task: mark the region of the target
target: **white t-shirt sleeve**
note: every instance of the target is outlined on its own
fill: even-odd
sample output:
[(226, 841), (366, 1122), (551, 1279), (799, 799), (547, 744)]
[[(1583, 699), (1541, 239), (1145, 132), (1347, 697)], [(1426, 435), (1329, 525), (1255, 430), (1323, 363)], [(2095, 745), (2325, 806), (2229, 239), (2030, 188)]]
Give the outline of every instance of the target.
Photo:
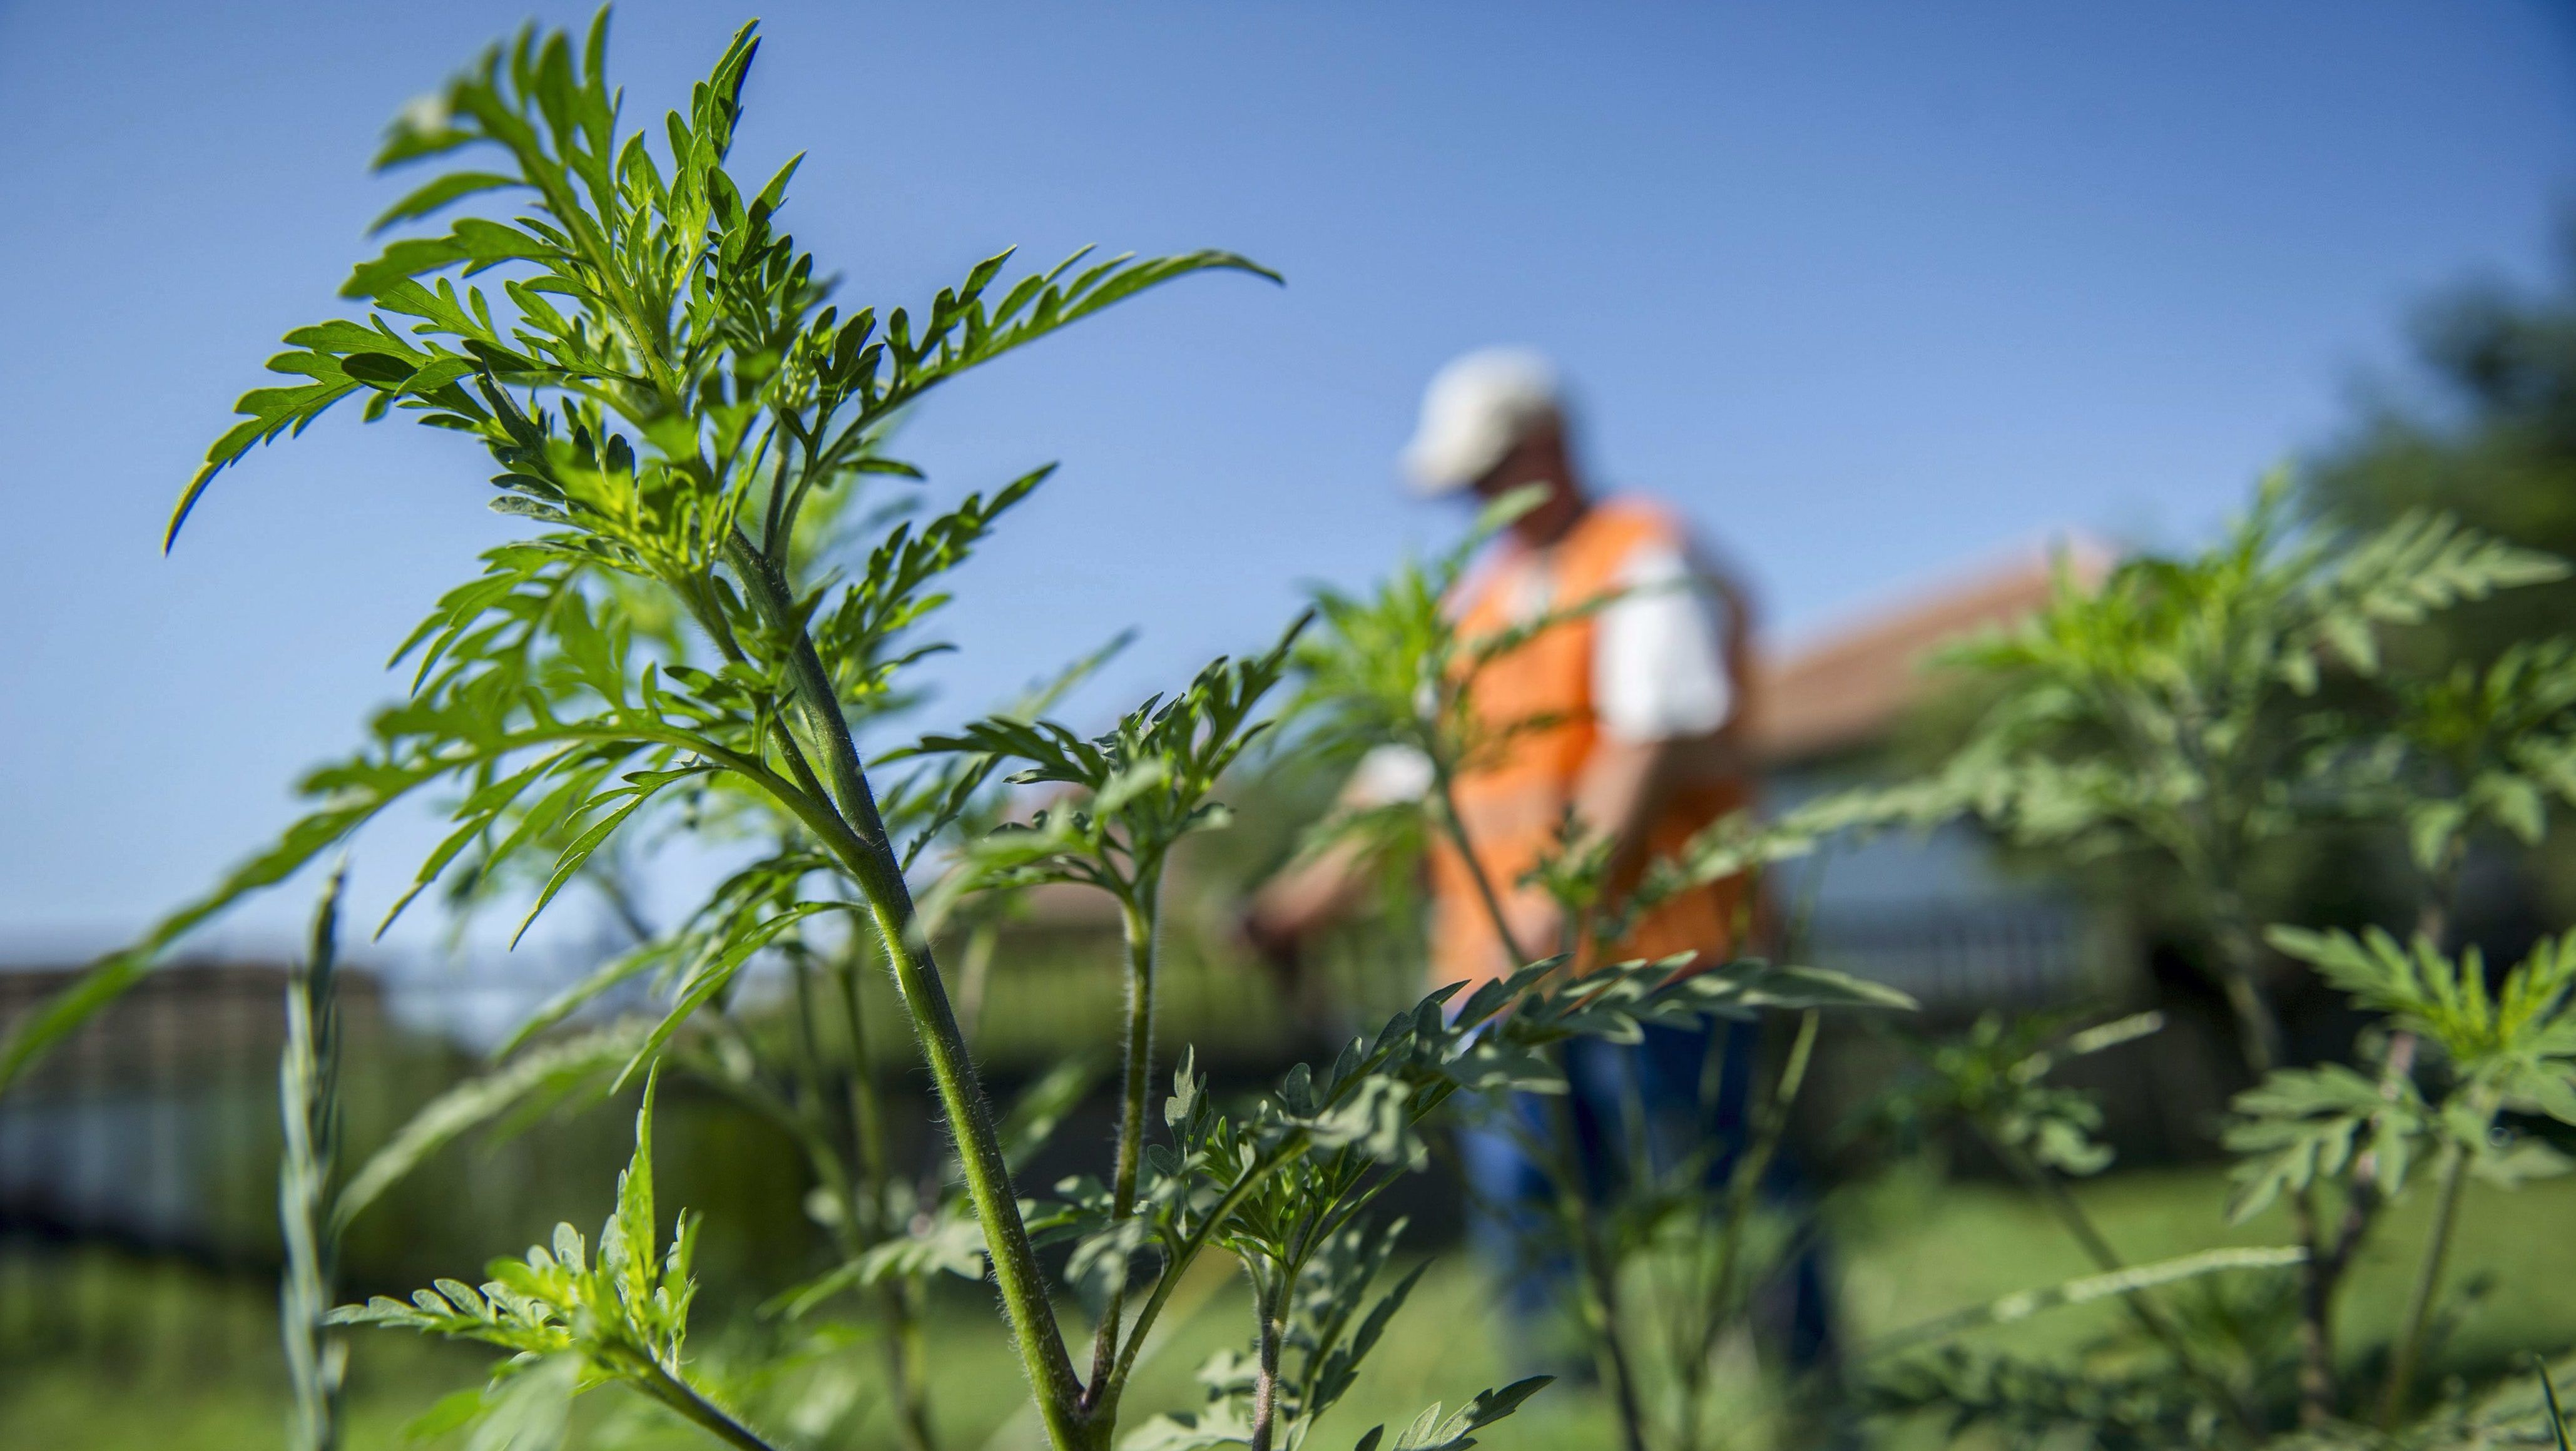
[(1708, 734), (1728, 722), (1735, 704), (1725, 659), (1725, 601), (1694, 571), (1684, 553), (1669, 547), (1651, 546), (1638, 550), (1621, 573), (1620, 585), (1626, 592), (1602, 609), (1597, 621), (1593, 687), (1595, 714), (1602, 730), (1616, 740), (1639, 743)]

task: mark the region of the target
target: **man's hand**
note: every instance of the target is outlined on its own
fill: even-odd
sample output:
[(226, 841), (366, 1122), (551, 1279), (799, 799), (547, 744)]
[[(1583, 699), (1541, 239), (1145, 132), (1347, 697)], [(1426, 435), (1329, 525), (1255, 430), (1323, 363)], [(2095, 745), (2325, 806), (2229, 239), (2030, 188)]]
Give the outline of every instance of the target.
[[(1509, 899), (1503, 913), (1511, 928), (1513, 943), (1532, 962), (1546, 959), (1568, 949), (1562, 939), (1566, 926), (1562, 907), (1555, 899), (1542, 893), (1522, 892)], [(1528, 962), (1514, 962), (1509, 967), (1515, 970)]]
[(1348, 910), (1367, 883), (1362, 850), (1357, 843), (1341, 842), (1294, 864), (1261, 885), (1238, 922), (1246, 945), (1283, 980), (1292, 981), (1300, 974), (1301, 949), (1305, 941)]
[(1279, 920), (1273, 913), (1264, 910), (1264, 903), (1257, 897), (1239, 915), (1236, 926), (1241, 945), (1284, 984), (1294, 983), (1302, 971), (1301, 954), (1304, 934)]

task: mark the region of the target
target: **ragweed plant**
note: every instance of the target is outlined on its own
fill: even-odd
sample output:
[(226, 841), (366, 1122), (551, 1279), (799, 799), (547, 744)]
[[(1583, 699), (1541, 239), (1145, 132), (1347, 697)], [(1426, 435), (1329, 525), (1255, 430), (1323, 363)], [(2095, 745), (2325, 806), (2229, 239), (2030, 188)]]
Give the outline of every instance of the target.
[[(2412, 515), (2360, 538), (2299, 524), (2290, 514), (2286, 481), (2276, 474), (2221, 543), (2193, 557), (2133, 557), (2089, 592), (2063, 572), (2049, 604), (2017, 629), (1951, 652), (1951, 661), (1980, 674), (1997, 693), (1970, 739), (1927, 786), (1947, 810), (1972, 814), (2017, 841), (2088, 853), (2144, 852), (2174, 870), (2191, 917), (2206, 931), (2245, 1065), (2259, 1079), (2281, 1064), (2282, 1042), (2263, 939), (2264, 913), (2246, 891), (2250, 870), (2265, 849), (2318, 820), (2346, 817), (2372, 795), (2349, 770), (2355, 727), (2320, 692), (2329, 668), (2366, 682), (2387, 676), (2381, 636), (2495, 592), (2565, 577), (2565, 562), (2481, 535), (2441, 516)], [(2350, 1247), (2368, 1230), (2368, 1215), (2328, 1226), (2310, 1194), (2290, 1200), (2301, 1244), (2301, 1412), (2308, 1424), (2323, 1424), (2337, 1402), (2332, 1312)], [(2455, 816), (2437, 832), (2410, 822), (2419, 842), (2454, 829)]]
[[(1457, 805), (1456, 780), (1502, 756), (1515, 738), (1553, 723), (1543, 716), (1496, 720), (1477, 707), (1477, 685), (1487, 668), (1552, 629), (1610, 604), (1617, 594), (1574, 602), (1489, 634), (1466, 638), (1451, 617), (1454, 598), (1478, 551), (1528, 503), (1509, 497), (1488, 508), (1460, 544), (1426, 562), (1407, 560), (1370, 592), (1315, 591), (1315, 626), (1295, 646), (1297, 740), (1307, 748), (1348, 763), (1378, 752), (1403, 752), (1426, 766), (1427, 788), (1414, 800), (1353, 802), (1325, 818), (1305, 847), (1311, 853), (1379, 853), (1441, 839), (1457, 852), (1502, 945), (1531, 974), (1565, 976), (1573, 993), (1604, 976), (1647, 983), (1676, 976), (1686, 962), (1634, 963), (1580, 977), (1575, 973), (1620, 936), (1638, 911), (1672, 893), (1813, 846), (1815, 831), (1772, 834), (1741, 820), (1725, 823), (1681, 860), (1646, 863), (1637, 889), (1614, 898), (1608, 887), (1616, 843), (1591, 839), (1569, 816), (1558, 845), (1523, 882), (1493, 881)], [(1553, 1132), (1540, 1132), (1507, 1103), (1489, 1096), (1475, 1121), (1511, 1138), (1548, 1181), (1547, 1213), (1518, 1219), (1527, 1263), (1569, 1262), (1575, 1268), (1574, 1322), (1610, 1393), (1628, 1446), (1694, 1446), (1732, 1434), (1709, 1413), (1707, 1371), (1724, 1332), (1742, 1319), (1754, 1195), (1777, 1147), (1824, 1009), (1911, 1007), (1905, 996), (1845, 976), (1749, 960), (1692, 966), (1680, 982), (1764, 982), (1786, 973), (1799, 990), (1755, 1000), (1708, 996), (1695, 1020), (1753, 1017), (1758, 1007), (1802, 1012), (1797, 1042), (1764, 1097), (1758, 1130), (1747, 1145), (1701, 1144), (1659, 1154), (1638, 1132), (1617, 1136), (1616, 1197), (1600, 1204), (1566, 1109), (1563, 1055), (1547, 1044), (1526, 1085), (1551, 1096)], [(1676, 1244), (1691, 1267), (1690, 1289), (1657, 1297), (1667, 1314), (1641, 1318), (1625, 1302), (1622, 1284), (1651, 1259), (1654, 1274), (1672, 1280)], [(1545, 892), (1560, 909), (1557, 941), (1520, 941), (1502, 893), (1524, 885)], [(1272, 1286), (1275, 1299), (1296, 1279), (1285, 1273)]]
[[(2304, 1246), (2212, 1252), (2152, 1266), (2136, 1266), (2120, 1253), (2064, 1181), (2101, 1173), (2114, 1156), (2098, 1138), (2104, 1116), (2090, 1095), (2048, 1081), (2061, 1064), (2150, 1035), (2162, 1027), (2162, 1015), (2149, 1011), (2077, 1029), (2056, 1014), (1983, 1015), (1964, 1035), (1914, 1043), (1914, 1080), (1877, 1100), (1871, 1116), (1901, 1137), (1919, 1139), (1946, 1129), (1965, 1129), (2014, 1176), (2068, 1233), (2098, 1272), (2086, 1281), (1960, 1312), (1888, 1338), (1879, 1351), (1941, 1338), (1962, 1329), (2116, 1295), (2134, 1331), (2160, 1353), (2164, 1372), (2191, 1392), (2176, 1399), (2209, 1413), (2196, 1441), (2244, 1444), (2261, 1439), (2263, 1430), (2246, 1377), (2236, 1377), (2184, 1311), (2148, 1293), (2155, 1287), (2226, 1270), (2295, 1266), (2307, 1258)], [(1882, 1375), (1881, 1405), (1912, 1410), (1937, 1401), (1944, 1384), (1962, 1392), (1950, 1409), (1956, 1426), (1972, 1421), (2048, 1426), (2057, 1413), (2033, 1406), (2008, 1415), (1987, 1404), (1993, 1384), (2048, 1385), (2046, 1371), (1994, 1360), (1973, 1364), (1945, 1351), (1945, 1360), (1899, 1367)], [(1980, 1376), (1990, 1390), (1969, 1390)]]
[(682, 1356), (696, 1284), (690, 1270), (696, 1222), (684, 1214), (666, 1250), (659, 1248), (653, 1189), (652, 1135), (653, 1083), (647, 1081), (629, 1166), (620, 1177), (615, 1209), (600, 1231), (595, 1253), (571, 1224), (558, 1224), (550, 1246), (531, 1247), (522, 1259), (495, 1259), (480, 1289), (450, 1279), (414, 1294), (409, 1304), (382, 1296), (332, 1313), (336, 1323), (398, 1328), (488, 1344), (514, 1353), (499, 1372), (504, 1377), (525, 1374), (551, 1361), (573, 1368), (571, 1391), (617, 1383), (648, 1397), (742, 1451), (769, 1451), (769, 1445), (691, 1380)]
[(2396, 823), (2424, 880), (2415, 933), (2447, 947), (2453, 923), (2459, 879), (2471, 845), (2483, 834), (2533, 847), (2546, 835), (2552, 808), (2576, 804), (2576, 641), (2561, 639), (2515, 642), (2483, 666), (2463, 660), (2434, 675), (2389, 677), (2382, 718), (2341, 723), (2324, 767), (2356, 816)]
[(2333, 664), (2367, 677), (2381, 670), (2380, 633), (2501, 590), (2564, 577), (2564, 562), (2482, 536), (2440, 516), (2410, 517), (2362, 539), (2294, 528), (2284, 477), (2275, 475), (2222, 544), (2191, 558), (2133, 557), (2089, 592), (2063, 573), (2050, 604), (2019, 628), (1952, 652), (1951, 662), (1991, 679), (2001, 692), (1971, 740), (1943, 774), (1955, 803), (2021, 840), (2100, 852), (2144, 849), (2173, 862), (2216, 946), (2216, 976), (2235, 1016), (2243, 1058), (2258, 1075), (2280, 1061), (2280, 1026), (2265, 985), (2259, 910), (2244, 897), (2246, 871), (2262, 847), (2336, 803), (2300, 790), (2318, 750), (2316, 698), (2323, 672)]
[[(1126, 950), (1126, 1029), (1122, 1042), (1121, 1107), (1105, 1244), (1123, 1244), (1132, 1236), (1151, 1090), (1153, 1019), (1163, 877), (1173, 849), (1188, 835), (1223, 824), (1226, 808), (1210, 798), (1220, 779), (1269, 725), (1254, 710), (1279, 679), (1300, 621), (1277, 647), (1254, 660), (1213, 662), (1174, 700), (1147, 700), (1104, 735), (1089, 740), (1057, 722), (995, 717), (973, 723), (958, 734), (927, 737), (923, 750), (961, 755), (971, 763), (950, 789), (952, 796), (1009, 762), (1013, 785), (1051, 787), (1070, 793), (1023, 825), (1006, 824), (970, 841), (962, 867), (943, 886), (954, 895), (1055, 883), (1082, 884), (1106, 892), (1118, 905)], [(1098, 1395), (1113, 1394), (1129, 1263), (1125, 1253), (1076, 1256), (1098, 1309), (1090, 1382)]]
[(2382, 1397), (2381, 1425), (2393, 1428), (2406, 1407), (2454, 1238), (2463, 1190), (2471, 1173), (2508, 1186), (2576, 1166), (2542, 1139), (2513, 1131), (2501, 1116), (2508, 1111), (2541, 1115), (2576, 1126), (2576, 937), (2546, 940), (2491, 988), (2484, 957), (2473, 947), (2453, 958), (2422, 937), (2407, 945), (2378, 930), (2361, 936), (2275, 928), (2270, 939), (2278, 948), (2315, 966), (2336, 988), (2438, 1051), (2439, 1088), (2428, 1095), (2412, 1075), (2384, 1075), (2375, 1081), (2340, 1065), (2278, 1072), (2239, 1098), (2229, 1145), (2243, 1153), (2235, 1217), (2249, 1217), (2282, 1193), (2296, 1193), (2369, 1157), (2380, 1193), (2400, 1192), (2410, 1165), (2429, 1150), (2434, 1157), (2435, 1211), (2416, 1269)]
[[(481, 1340), (512, 1352), (503, 1387), (475, 1402), (491, 1436), (560, 1422), (560, 1391), (615, 1379), (735, 1446), (772, 1445), (685, 1364), (689, 1228), (658, 1254), (650, 1208), (649, 1084), (670, 1064), (767, 1111), (807, 1149), (842, 1263), (775, 1307), (790, 1321), (844, 1290), (879, 1291), (946, 1271), (991, 1280), (1051, 1445), (1108, 1447), (1144, 1339), (1197, 1254), (1218, 1246), (1283, 1287), (1350, 1230), (1387, 1175), (1412, 1164), (1415, 1122), (1549, 1033), (1622, 1030), (1679, 998), (1612, 977), (1468, 1041), (1515, 1004), (1490, 993), (1454, 1025), (1434, 1001), (1237, 1117), (1218, 1112), (1185, 1073), (1166, 1144), (1148, 1143), (1134, 1107), (1150, 1061), (1152, 896), (1170, 843), (1219, 819), (1207, 790), (1261, 725), (1250, 717), (1282, 657), (1215, 667), (1172, 704), (1147, 706), (1096, 749), (1071, 733), (996, 719), (900, 756), (937, 758), (909, 769), (863, 759), (856, 729), (914, 698), (904, 680), (947, 576), (1047, 472), (895, 522), (844, 577), (812, 525), (874, 477), (920, 477), (885, 450), (897, 415), (946, 380), (1164, 282), (1205, 270), (1270, 275), (1231, 253), (1068, 262), (1006, 282), (1004, 252), (920, 309), (838, 308), (817, 266), (778, 225), (794, 163), (752, 188), (726, 169), (756, 42), (747, 26), (659, 131), (631, 132), (605, 76), (606, 14), (581, 38), (529, 29), (403, 116), (378, 164), (443, 168), (383, 217), (397, 227), (500, 193), (520, 207), (395, 239), (349, 278), (359, 315), (296, 330), (270, 368), (299, 381), (250, 393), (177, 504), (170, 538), (252, 446), (296, 434), (346, 399), (370, 422), (400, 413), (470, 439), (492, 462), (493, 506), (529, 528), (445, 597), (397, 653), (412, 690), (373, 720), (364, 749), (306, 778), (312, 810), (279, 840), (24, 1025), (0, 1057), (2, 1081), (136, 979), (178, 937), (248, 893), (282, 880), (403, 800), (446, 792), (453, 824), (386, 921), (451, 874), (533, 882), (527, 925), (641, 834), (727, 834), (762, 847), (690, 912), (626, 900), (635, 946), (533, 1013), (518, 1037), (529, 1041), (630, 980), (651, 985), (656, 1017), (541, 1042), (430, 1107), (334, 1201), (343, 1223), (443, 1142), (498, 1113), (603, 1082), (649, 1085), (636, 1158), (596, 1254), (575, 1235), (496, 1270), (490, 1290), (458, 1286), (344, 1317)], [(1132, 1325), (1102, 1314), (1090, 1377), (1077, 1370), (1012, 1173), (1022, 1152), (1064, 1109), (1066, 1073), (1011, 1119), (990, 1106), (909, 876), (935, 866), (953, 848), (961, 900), (1064, 875), (1108, 886), (1143, 924), (1117, 1189), (1046, 1210), (1045, 1231), (1078, 1239), (1077, 1277), (1122, 1289), (1138, 1248), (1160, 1259)], [(882, 1158), (856, 981), (867, 963), (891, 975), (954, 1151), (953, 1180), (901, 1189)], [(1359, 1337), (1252, 1425), (1256, 1447), (1314, 1419), (1367, 1342)], [(1082, 797), (1002, 830), (990, 783), (1010, 757)], [(1457, 1446), (1532, 1390), (1526, 1385), (1423, 1420), (1404, 1444)], [(779, 1040), (737, 1013), (754, 969), (774, 966), (795, 989)], [(829, 987), (839, 990), (845, 1108), (826, 1104)], [(915, 1401), (899, 1418), (915, 1446), (934, 1429)], [(882, 1311), (899, 1348), (908, 1311)]]
[[(1254, 1285), (1255, 1335), (1247, 1354), (1223, 1357), (1202, 1375), (1213, 1393), (1207, 1410), (1148, 1428), (1153, 1445), (1169, 1448), (1245, 1441), (1257, 1448), (1298, 1444), (1311, 1420), (1347, 1387), (1347, 1373), (1376, 1337), (1349, 1330), (1373, 1275), (1358, 1269), (1383, 1252), (1347, 1237), (1358, 1216), (1396, 1176), (1424, 1161), (1423, 1120), (1455, 1096), (1563, 1088), (1554, 1050), (1576, 1036), (1632, 1041), (1644, 1025), (1689, 1023), (1709, 1015), (1806, 1010), (1880, 999), (1840, 975), (1750, 961), (1686, 977), (1659, 963), (1624, 963), (1568, 980), (1553, 957), (1466, 991), (1461, 983), (1438, 989), (1371, 1038), (1353, 1039), (1324, 1070), (1300, 1065), (1247, 1114), (1229, 1115), (1209, 1099), (1186, 1061), (1164, 1110), (1176, 1143), (1149, 1151), (1135, 1224), (1162, 1263), (1123, 1360), (1165, 1304), (1182, 1271), (1211, 1244), (1232, 1252)], [(1445, 1447), (1534, 1392), (1544, 1376), (1477, 1397), (1460, 1425), (1431, 1412), (1397, 1444)], [(1107, 1194), (1079, 1182), (1051, 1228), (1078, 1240), (1077, 1256), (1104, 1242), (1124, 1251)]]

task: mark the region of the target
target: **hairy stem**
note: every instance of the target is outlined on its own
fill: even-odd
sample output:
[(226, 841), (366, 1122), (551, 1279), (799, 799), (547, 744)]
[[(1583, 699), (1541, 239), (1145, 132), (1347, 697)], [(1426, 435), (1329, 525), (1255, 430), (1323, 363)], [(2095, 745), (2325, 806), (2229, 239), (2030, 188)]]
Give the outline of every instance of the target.
[[(850, 1213), (860, 1236), (870, 1244), (904, 1231), (886, 1220), (892, 1176), (883, 1111), (866, 1034), (858, 962), (860, 944), (855, 933), (834, 965), (845, 1010), (850, 1059), (847, 1089), (859, 1184)], [(887, 1328), (885, 1355), (899, 1438), (906, 1451), (932, 1451), (936, 1441), (931, 1422), (918, 1288), (909, 1282), (888, 1279), (877, 1291), (879, 1312)]]
[(912, 896), (892, 849), (833, 688), (777, 569), (737, 533), (727, 543), (727, 555), (748, 599), (770, 628), (790, 640), (790, 675), (808, 731), (821, 749), (826, 777), (850, 840), (831, 841), (863, 897), (913, 1024), (959, 1154), (963, 1176), (990, 1249), (994, 1276), (1050, 1437), (1061, 1448), (1087, 1447), (1100, 1439), (1081, 1414), (1082, 1388), (1067, 1352), (1015, 1194), (988, 1097), (972, 1063), (930, 947), (919, 930)]
[(1270, 1283), (1274, 1273), (1255, 1273), (1256, 1347), (1257, 1360), (1249, 1443), (1250, 1451), (1271, 1451), (1278, 1409), (1278, 1383), (1282, 1344), (1281, 1307), (1286, 1298), (1286, 1284), (1274, 1286)]
[[(1134, 1213), (1150, 1086), (1159, 866), (1155, 865), (1134, 893), (1120, 902), (1127, 958), (1126, 1000), (1127, 1020), (1123, 1051), (1122, 1100), (1112, 1184), (1112, 1223), (1123, 1221)], [(1109, 1388), (1119, 1345), (1126, 1286), (1126, 1263), (1122, 1261), (1116, 1280), (1110, 1287), (1095, 1335), (1093, 1363), (1086, 1405), (1098, 1408)]]
[(779, 1451), (775, 1447), (705, 1397), (679, 1375), (658, 1360), (646, 1358), (642, 1374), (644, 1390), (655, 1399), (739, 1451)]
[(2383, 1430), (2393, 1429), (2403, 1414), (2418, 1364), (2454, 1233), (2466, 1178), (2467, 1152), (2456, 1138), (2445, 1144), (2441, 1161), (2435, 1215), (2410, 1294), (2402, 1334), (2395, 1350), (2381, 1408), (2380, 1421)]

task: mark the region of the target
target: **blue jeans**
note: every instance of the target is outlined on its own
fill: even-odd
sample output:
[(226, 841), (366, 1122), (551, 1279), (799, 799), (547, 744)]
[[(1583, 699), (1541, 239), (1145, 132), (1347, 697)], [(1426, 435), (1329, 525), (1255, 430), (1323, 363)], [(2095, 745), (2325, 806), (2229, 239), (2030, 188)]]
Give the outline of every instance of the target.
[[(1520, 1134), (1555, 1151), (1560, 1111), (1572, 1122), (1576, 1163), (1586, 1198), (1598, 1206), (1617, 1197), (1630, 1173), (1631, 1145), (1641, 1142), (1656, 1173), (1668, 1174), (1696, 1153), (1706, 1153), (1703, 1183), (1722, 1186), (1745, 1147), (1760, 1033), (1757, 1023), (1719, 1021), (1692, 1027), (1647, 1026), (1639, 1043), (1623, 1045), (1582, 1037), (1562, 1045), (1569, 1089), (1560, 1108), (1552, 1095), (1514, 1093), (1507, 1106)], [(1528, 1158), (1512, 1126), (1496, 1124), (1462, 1130), (1458, 1141), (1471, 1192), (1470, 1244), (1503, 1277), (1503, 1302), (1528, 1362), (1535, 1348), (1534, 1330), (1563, 1308), (1573, 1266), (1548, 1233), (1551, 1176)], [(1804, 1235), (1788, 1263), (1756, 1290), (1756, 1338), (1794, 1374), (1825, 1368), (1835, 1359), (1836, 1335), (1822, 1248), (1813, 1235)], [(1766, 1202), (1794, 1204), (1802, 1195), (1787, 1153), (1776, 1154), (1760, 1188)]]

